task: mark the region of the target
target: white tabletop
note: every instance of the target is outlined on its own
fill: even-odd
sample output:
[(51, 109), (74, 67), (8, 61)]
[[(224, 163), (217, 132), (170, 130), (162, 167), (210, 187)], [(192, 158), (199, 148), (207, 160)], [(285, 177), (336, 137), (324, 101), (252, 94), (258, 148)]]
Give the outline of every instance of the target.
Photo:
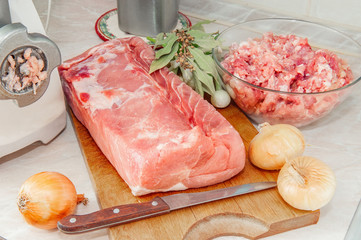
[[(266, 238), (269, 239), (294, 239), (339, 240), (344, 238), (351, 220), (361, 197), (361, 146), (360, 140), (361, 130), (361, 90), (360, 85), (345, 102), (322, 120), (301, 129), (305, 136), (307, 144), (305, 155), (314, 156), (324, 161), (334, 170), (337, 180), (337, 187), (335, 195), (331, 202), (321, 210), (319, 222), (314, 225), (290, 231)], [(108, 233), (106, 229), (77, 235), (67, 235), (56, 230), (48, 231), (35, 228), (25, 223), (16, 206), (16, 198), (20, 187), (27, 178), (36, 173), (43, 171), (55, 171), (63, 173), (73, 182), (77, 189), (78, 193), (84, 193), (89, 199), (89, 204), (85, 206), (79, 205), (77, 209), (78, 215), (98, 210), (99, 206), (85, 162), (83, 158), (71, 123), (68, 116), (66, 129), (47, 145), (36, 143), (17, 152), (4, 157), (0, 159), (0, 235), (8, 240), (27, 239), (80, 239), (103, 240), (108, 239)], [(116, 0), (53, 0), (48, 30), (47, 34), (60, 48), (63, 60), (76, 56), (91, 47), (102, 42), (94, 30), (94, 25), (99, 16), (111, 9), (116, 8)], [(242, 21), (250, 15), (239, 12), (237, 16), (233, 16), (228, 11), (229, 5), (218, 5), (212, 10), (212, 1), (202, 1), (202, 6), (193, 6), (193, 0), (181, 0), (180, 10), (190, 17), (192, 21), (198, 21), (200, 17), (220, 20), (207, 27), (210, 30), (224, 29), (227, 25)], [(34, 2), (44, 23), (46, 19), (47, 1), (41, 0), (35, 0)], [(221, 239), (244, 239), (237, 237), (225, 237)], [(355, 39), (361, 39), (360, 35), (354, 35)]]

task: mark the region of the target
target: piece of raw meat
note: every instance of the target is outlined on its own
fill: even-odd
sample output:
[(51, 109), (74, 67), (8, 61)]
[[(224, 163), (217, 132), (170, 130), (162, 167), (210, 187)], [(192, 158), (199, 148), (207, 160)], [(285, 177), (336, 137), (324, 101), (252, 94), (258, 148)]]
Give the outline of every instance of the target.
[(80, 55), (63, 63), (59, 68), (64, 91), (68, 102), (76, 116), (86, 127), (101, 150), (118, 172), (124, 181), (128, 184), (134, 195), (142, 195), (154, 192), (177, 190), (200, 187), (218, 183), (226, 180), (236, 175), (243, 169), (245, 161), (245, 150), (243, 142), (237, 131), (205, 100), (165, 67), (151, 75), (148, 74), (150, 64), (154, 57), (154, 52), (151, 47), (140, 38), (132, 37), (108, 41), (92, 48)]

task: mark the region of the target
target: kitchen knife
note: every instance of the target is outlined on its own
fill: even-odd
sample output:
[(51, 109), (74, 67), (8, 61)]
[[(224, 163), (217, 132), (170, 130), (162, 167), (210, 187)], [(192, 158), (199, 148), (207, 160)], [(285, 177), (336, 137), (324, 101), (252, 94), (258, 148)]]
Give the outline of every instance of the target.
[(102, 228), (109, 227), (142, 219), (156, 216), (168, 213), (171, 211), (183, 208), (232, 197), (244, 194), (258, 191), (275, 187), (278, 184), (275, 182), (255, 182), (257, 183), (252, 183), (214, 190), (202, 192), (174, 194), (162, 197), (156, 197), (149, 202), (121, 205), (104, 209), (89, 214), (81, 215), (69, 215), (58, 222), (58, 229), (66, 233), (79, 233)]

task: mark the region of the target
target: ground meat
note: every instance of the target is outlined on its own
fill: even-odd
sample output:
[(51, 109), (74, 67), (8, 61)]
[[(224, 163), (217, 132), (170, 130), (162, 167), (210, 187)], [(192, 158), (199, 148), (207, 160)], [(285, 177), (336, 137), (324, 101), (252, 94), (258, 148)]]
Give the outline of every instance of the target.
[(311, 95), (289, 94), (282, 94), (255, 88), (229, 76), (224, 76), (225, 83), (229, 86), (235, 101), (246, 113), (251, 114), (256, 121), (285, 122), (300, 126), (307, 124), (316, 118), (329, 112), (339, 100), (339, 93), (322, 93), (326, 91), (339, 88), (348, 84), (353, 78), (350, 67), (333, 52), (323, 49), (313, 50), (309, 44), (307, 38), (303, 38), (293, 35), (277, 35), (269, 32), (264, 34), (262, 38), (250, 39), (244, 42), (232, 44), (229, 53), (221, 63), (227, 71), (245, 81), (257, 86), (278, 91), (296, 93), (320, 93)]
[(21, 93), (28, 88), (32, 89), (33, 93), (36, 94), (37, 87), (47, 78), (47, 73), (44, 69), (44, 61), (32, 55), (33, 50), (31, 48), (27, 48), (21, 56), (17, 56), (16, 59), (11, 55), (7, 56), (7, 60), (9, 64), (7, 71), (5, 75), (1, 77), (3, 83), (10, 92), (17, 93)]

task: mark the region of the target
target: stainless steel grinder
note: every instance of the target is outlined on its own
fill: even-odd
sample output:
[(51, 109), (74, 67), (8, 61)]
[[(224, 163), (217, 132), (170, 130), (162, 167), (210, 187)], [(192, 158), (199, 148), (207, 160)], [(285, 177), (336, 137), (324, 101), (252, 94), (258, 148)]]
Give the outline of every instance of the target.
[(168, 32), (174, 29), (176, 25), (178, 20), (178, 16), (179, 0), (117, 0), (117, 4), (118, 22), (120, 30), (124, 31), (124, 32), (142, 36), (155, 36), (161, 32)]

